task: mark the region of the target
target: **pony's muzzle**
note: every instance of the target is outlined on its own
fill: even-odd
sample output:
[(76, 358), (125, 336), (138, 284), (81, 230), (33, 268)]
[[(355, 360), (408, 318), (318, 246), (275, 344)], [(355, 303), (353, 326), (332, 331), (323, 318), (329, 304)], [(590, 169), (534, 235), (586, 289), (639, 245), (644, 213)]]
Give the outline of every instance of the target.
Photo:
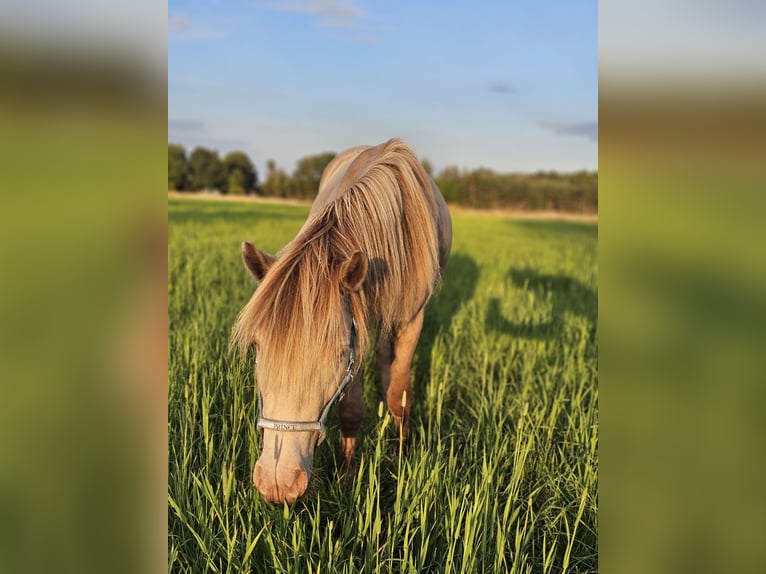
[(255, 486), (269, 503), (281, 503), (286, 502), (290, 504), (303, 494), (307, 488), (309, 476), (305, 470), (301, 468), (295, 468), (286, 471), (278, 468), (272, 477), (266, 472), (265, 472), (260, 463), (256, 463), (253, 474), (253, 482)]

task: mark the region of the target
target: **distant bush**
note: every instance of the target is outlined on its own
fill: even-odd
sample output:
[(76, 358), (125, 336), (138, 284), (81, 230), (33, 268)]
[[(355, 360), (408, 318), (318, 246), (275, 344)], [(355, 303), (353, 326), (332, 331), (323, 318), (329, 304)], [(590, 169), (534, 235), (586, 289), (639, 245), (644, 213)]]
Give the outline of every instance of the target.
[(500, 174), (485, 168), (462, 172), (452, 165), (439, 173), (436, 178), (436, 182), (449, 203), (481, 209), (496, 208), (509, 208), (532, 211), (547, 210), (582, 213), (596, 213), (598, 209), (598, 172), (579, 171), (574, 173), (540, 172), (529, 174)]
[(178, 191), (199, 191), (203, 190), (221, 193), (243, 194), (256, 192), (258, 182), (257, 173), (253, 164), (247, 154), (241, 151), (233, 151), (227, 154), (222, 160), (217, 151), (197, 146), (188, 157), (183, 145), (168, 143), (168, 189)]
[(188, 167), (188, 162), (185, 150), (183, 146), (175, 144), (168, 144), (168, 189), (181, 191), (187, 189)]

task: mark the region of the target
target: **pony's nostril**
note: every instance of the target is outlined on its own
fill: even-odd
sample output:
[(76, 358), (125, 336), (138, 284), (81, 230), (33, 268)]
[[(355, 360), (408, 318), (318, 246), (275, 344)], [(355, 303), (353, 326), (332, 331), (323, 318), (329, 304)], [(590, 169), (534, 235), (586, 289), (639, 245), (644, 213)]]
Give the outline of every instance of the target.
[(308, 482), (308, 478), (306, 472), (300, 469), (295, 471), (294, 480), (292, 484), (287, 486), (282, 492), (282, 500), (290, 505), (305, 492)]
[(307, 473), (301, 469), (297, 469), (295, 479), (293, 486), (293, 492), (295, 492), (297, 496), (299, 496), (304, 493), (307, 487), (308, 481)]

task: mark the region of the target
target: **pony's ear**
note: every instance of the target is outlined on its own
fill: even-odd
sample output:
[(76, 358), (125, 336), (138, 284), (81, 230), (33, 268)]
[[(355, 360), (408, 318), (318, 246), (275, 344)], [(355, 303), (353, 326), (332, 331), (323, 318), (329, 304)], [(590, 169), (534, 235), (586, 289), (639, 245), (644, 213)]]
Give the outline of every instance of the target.
[(265, 253), (259, 250), (249, 241), (244, 241), (241, 245), (241, 250), (243, 262), (251, 274), (257, 281), (261, 281), (271, 266), (277, 259), (273, 256)]
[(348, 292), (358, 291), (361, 287), (363, 282), (366, 277), (368, 268), (368, 263), (361, 251), (356, 251), (341, 265), (340, 272), (340, 280), (342, 288)]

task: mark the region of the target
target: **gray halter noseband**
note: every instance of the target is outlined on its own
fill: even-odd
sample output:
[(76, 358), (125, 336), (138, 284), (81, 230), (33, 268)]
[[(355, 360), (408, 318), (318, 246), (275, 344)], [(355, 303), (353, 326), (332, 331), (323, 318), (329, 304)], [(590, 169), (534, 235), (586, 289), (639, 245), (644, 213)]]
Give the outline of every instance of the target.
[(257, 428), (260, 432), (262, 441), (263, 435), (263, 430), (266, 429), (283, 432), (319, 432), (318, 446), (324, 440), (326, 433), (326, 420), (331, 408), (336, 401), (342, 399), (348, 386), (354, 378), (353, 367), (355, 360), (355, 353), (357, 334), (357, 322), (352, 317), (349, 348), (349, 358), (346, 372), (337, 389), (325, 406), (317, 421), (289, 421), (269, 419), (262, 416), (262, 400), (260, 390), (258, 392), (258, 411)]

